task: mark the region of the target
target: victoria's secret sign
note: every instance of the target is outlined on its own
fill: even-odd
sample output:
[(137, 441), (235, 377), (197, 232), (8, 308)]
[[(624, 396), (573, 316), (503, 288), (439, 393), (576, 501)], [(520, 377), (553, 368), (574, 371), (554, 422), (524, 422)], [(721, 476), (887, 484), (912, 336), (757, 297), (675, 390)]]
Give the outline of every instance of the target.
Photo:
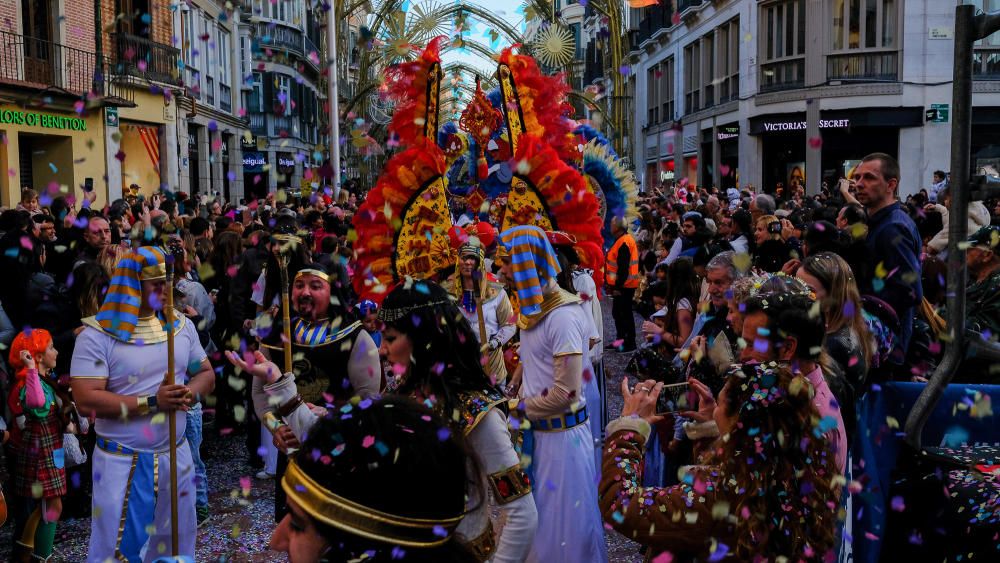
[[(794, 122), (765, 122), (761, 124), (762, 128), (766, 132), (793, 131), (806, 130), (808, 126), (806, 121), (796, 121)], [(850, 119), (845, 119), (825, 120), (821, 119), (819, 122), (819, 129), (847, 128), (850, 127)]]

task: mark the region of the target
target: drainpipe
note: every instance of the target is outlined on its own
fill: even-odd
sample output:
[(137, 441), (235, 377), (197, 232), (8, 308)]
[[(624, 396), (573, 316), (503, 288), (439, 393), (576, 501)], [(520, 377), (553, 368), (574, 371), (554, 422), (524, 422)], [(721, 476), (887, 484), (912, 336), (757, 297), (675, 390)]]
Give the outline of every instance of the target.
[(103, 58), (103, 29), (101, 17), (101, 0), (94, 0), (95, 36), (95, 65), (92, 89), (96, 94), (102, 95), (106, 94), (105, 86), (107, 79)]

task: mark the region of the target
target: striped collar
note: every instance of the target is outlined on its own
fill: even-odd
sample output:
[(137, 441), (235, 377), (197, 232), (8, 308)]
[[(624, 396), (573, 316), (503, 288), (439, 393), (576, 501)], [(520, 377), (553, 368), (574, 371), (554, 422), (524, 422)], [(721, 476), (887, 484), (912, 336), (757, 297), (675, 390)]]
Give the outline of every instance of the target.
[(296, 345), (304, 347), (316, 347), (325, 346), (340, 341), (354, 332), (361, 326), (361, 322), (357, 321), (345, 327), (338, 329), (339, 323), (336, 327), (333, 321), (327, 319), (315, 322), (307, 321), (301, 318), (297, 318), (292, 321), (292, 340)]

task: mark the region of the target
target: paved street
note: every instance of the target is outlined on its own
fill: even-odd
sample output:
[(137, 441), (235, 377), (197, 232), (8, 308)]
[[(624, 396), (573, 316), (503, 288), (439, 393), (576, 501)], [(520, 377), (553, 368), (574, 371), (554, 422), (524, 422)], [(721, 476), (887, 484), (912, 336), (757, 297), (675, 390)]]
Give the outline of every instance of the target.
[[(283, 561), (284, 557), (267, 549), (270, 534), (273, 529), (273, 498), (275, 481), (253, 479), (254, 471), (245, 462), (247, 457), (242, 434), (218, 437), (209, 413), (206, 417), (205, 436), (202, 452), (207, 467), (210, 486), (210, 504), (213, 514), (211, 521), (199, 531), (197, 561), (202, 562), (228, 561), (233, 563)], [(89, 518), (77, 518), (61, 521), (57, 533), (54, 561), (83, 561), (86, 555), (89, 526)], [(622, 406), (620, 391), (621, 374), (629, 355), (605, 354), (610, 415), (617, 416)], [(638, 562), (642, 560), (636, 545), (616, 533), (610, 531), (606, 534), (611, 562)], [(11, 527), (9, 523), (0, 530), (0, 561), (9, 560), (11, 544)], [(609, 337), (614, 335), (610, 301), (604, 306), (605, 320), (605, 334)]]

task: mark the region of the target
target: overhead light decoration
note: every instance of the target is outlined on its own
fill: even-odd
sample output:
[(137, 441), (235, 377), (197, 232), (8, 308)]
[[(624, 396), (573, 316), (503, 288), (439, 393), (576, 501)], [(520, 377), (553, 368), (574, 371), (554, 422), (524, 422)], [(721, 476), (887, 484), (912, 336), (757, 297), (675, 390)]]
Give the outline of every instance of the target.
[(571, 30), (557, 24), (551, 24), (540, 29), (531, 42), (532, 54), (544, 65), (551, 68), (556, 68), (564, 66), (573, 60), (575, 53), (575, 39)]

